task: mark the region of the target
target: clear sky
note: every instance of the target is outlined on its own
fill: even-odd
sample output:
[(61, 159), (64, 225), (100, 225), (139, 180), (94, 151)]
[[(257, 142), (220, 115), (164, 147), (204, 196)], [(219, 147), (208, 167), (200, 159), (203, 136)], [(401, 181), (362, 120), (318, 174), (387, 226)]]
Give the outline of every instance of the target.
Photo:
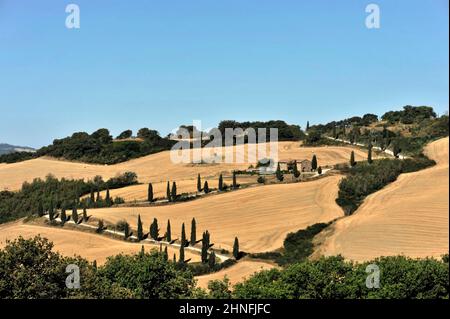
[[(223, 119), (248, 120), (279, 119), (305, 127), (305, 122), (320, 123), (366, 113), (380, 114), (407, 105), (432, 105), (439, 114), (447, 112), (449, 103), (448, 0), (400, 0), (378, 1), (343, 0), (161, 0), (155, 1), (95, 0), (49, 1), (0, 0), (0, 142), (39, 147), (77, 131), (91, 131), (105, 126), (115, 135), (126, 129), (153, 128), (165, 135), (180, 124), (190, 124), (194, 119), (203, 120), (203, 128), (213, 126)], [(367, 29), (365, 6), (372, 2), (378, 4), (381, 10), (381, 29)], [(81, 13), (81, 29), (67, 29), (65, 8), (68, 3), (78, 3)]]

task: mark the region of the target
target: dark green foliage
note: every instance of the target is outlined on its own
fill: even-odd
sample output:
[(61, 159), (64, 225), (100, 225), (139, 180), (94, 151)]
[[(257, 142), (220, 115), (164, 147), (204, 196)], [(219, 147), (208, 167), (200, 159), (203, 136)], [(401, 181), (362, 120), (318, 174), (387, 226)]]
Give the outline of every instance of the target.
[(265, 182), (265, 178), (262, 176), (260, 176), (257, 178), (257, 182), (261, 184), (264, 184)]
[(182, 246), (186, 246), (187, 244), (186, 234), (185, 229), (185, 225), (183, 222), (182, 224), (181, 236), (180, 245)]
[(424, 157), (419, 158), (401, 160), (395, 159), (388, 159), (374, 160), (372, 164), (361, 163), (345, 171), (347, 175), (339, 184), (339, 188), (338, 197), (336, 201), (344, 210), (347, 216), (354, 212), (364, 199), (368, 195), (379, 190), (388, 184), (396, 180), (401, 173), (405, 173), (417, 171), (426, 168), (435, 164), (435, 162)]
[(236, 260), (237, 259), (240, 257), (239, 245), (239, 242), (237, 237), (236, 236), (234, 241), (233, 248), (233, 256)]
[(180, 245), (179, 254), (179, 261), (180, 263), (184, 263), (185, 259), (185, 247), (184, 245)]
[(168, 220), (167, 225), (167, 227), (165, 235), (166, 241), (170, 242), (171, 241), (172, 241), (171, 233), (171, 229), (170, 220)]
[(216, 264), (216, 256), (214, 251), (212, 251), (209, 256), (208, 263), (208, 264), (211, 269), (215, 269), (214, 268)]
[(282, 172), (280, 168), (280, 164), (278, 162), (276, 172), (276, 176), (277, 180), (281, 182), (282, 180), (283, 182), (284, 177)]
[(210, 244), (210, 236), (208, 231), (205, 231), (202, 236), (202, 244), (201, 259), (202, 263), (207, 263), (208, 261), (208, 251)]
[(313, 155), (311, 163), (311, 166), (312, 170), (316, 171), (315, 170), (317, 169), (318, 165), (317, 159), (316, 155)]
[(61, 220), (61, 225), (64, 225), (67, 220), (66, 209), (63, 207), (61, 210), (60, 218)]
[(130, 130), (126, 130), (124, 131), (117, 136), (116, 139), (127, 139), (132, 137), (132, 131)]
[(77, 224), (79, 222), (79, 218), (77, 209), (75, 206), (72, 210), (72, 214), (71, 217), (73, 221), (73, 222)]
[(368, 158), (367, 162), (370, 164), (372, 164), (373, 161), (372, 156), (372, 147), (373, 146), (369, 145), (368, 150)]
[(354, 167), (356, 164), (354, 151), (351, 152), (350, 160), (349, 162), (351, 167)]
[[(391, 257), (382, 257), (375, 260), (360, 264), (345, 261), (341, 256), (323, 258), (313, 261), (306, 260), (300, 263), (294, 264), (282, 270), (275, 269), (260, 272), (234, 287), (233, 298), (261, 298), (268, 299), (272, 298), (295, 299), (383, 299), (387, 298), (398, 299), (438, 299), (443, 298), (448, 300), (449, 272), (448, 265), (440, 261), (429, 259), (416, 260), (401, 256)], [(381, 272), (379, 289), (366, 289), (365, 282), (368, 275), (365, 270), (368, 264), (375, 264), (379, 267)]]
[(84, 132), (74, 133), (72, 136), (61, 139), (55, 139), (52, 145), (47, 146), (40, 149), (35, 153), (13, 153), (0, 156), (0, 162), (16, 162), (42, 156), (49, 156), (71, 160), (75, 160), (83, 162), (105, 164), (114, 164), (161, 151), (170, 149), (175, 143), (167, 138), (161, 138), (157, 132), (146, 129), (140, 130), (143, 141), (122, 141), (114, 142), (108, 130), (106, 129), (100, 129), (90, 135)]
[(171, 196), (170, 183), (168, 180), (167, 184), (166, 193), (167, 200), (170, 202), (172, 201)]
[(322, 168), (320, 165), (317, 170), (318, 174), (321, 175), (322, 173)]
[(152, 183), (149, 183), (148, 188), (147, 200), (151, 203), (152, 201), (153, 203), (153, 196), (154, 196), (153, 192), (153, 188)]
[(202, 190), (201, 179), (200, 174), (198, 174), (197, 181), (197, 192), (201, 192)]
[(394, 111), (386, 112), (382, 117), (382, 119), (389, 122), (389, 123), (393, 123), (400, 122), (404, 124), (411, 124), (415, 122), (419, 122), (425, 119), (436, 118), (436, 113), (434, 112), (432, 107), (423, 106), (415, 107), (409, 105), (404, 107), (402, 111)]
[(210, 190), (209, 189), (208, 182), (206, 181), (205, 180), (203, 190), (205, 194), (209, 193)]
[(150, 227), (150, 235), (152, 239), (157, 240), (158, 240), (159, 235), (159, 231), (158, 222), (156, 218), (155, 217)]
[(298, 178), (300, 175), (300, 173), (297, 166), (297, 162), (295, 161), (292, 167), (292, 172), (295, 178)]
[(218, 185), (218, 189), (219, 191), (223, 191), (223, 178), (222, 174), (220, 174), (219, 179)]
[(172, 185), (171, 195), (171, 199), (172, 201), (176, 201), (177, 197), (177, 189), (176, 182), (173, 182)]
[(83, 215), (82, 220), (83, 222), (87, 222), (88, 220), (87, 210), (85, 206), (83, 209)]
[(139, 241), (143, 240), (144, 238), (143, 227), (140, 215), (138, 215), (137, 230), (137, 237)]
[(130, 228), (129, 224), (126, 221), (124, 224), (123, 230), (124, 234), (124, 238), (125, 240), (131, 235)]
[(103, 231), (105, 228), (103, 220), (98, 220), (98, 225), (96, 231), (98, 233), (104, 232)]
[(307, 121), (306, 130), (307, 132), (310, 128), (310, 126), (309, 121)]
[(237, 189), (238, 187), (236, 177), (236, 171), (233, 171), (233, 183), (232, 181), (233, 185), (233, 189)]
[(194, 246), (196, 243), (196, 221), (194, 217), (191, 222), (191, 233), (190, 242), (191, 246)]

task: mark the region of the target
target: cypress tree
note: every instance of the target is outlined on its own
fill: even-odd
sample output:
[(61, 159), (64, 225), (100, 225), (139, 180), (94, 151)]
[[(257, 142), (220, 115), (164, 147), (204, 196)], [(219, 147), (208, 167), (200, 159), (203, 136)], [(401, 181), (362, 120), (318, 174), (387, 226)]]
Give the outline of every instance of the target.
[(205, 194), (209, 193), (209, 188), (208, 183), (209, 182), (205, 181), (203, 189)]
[(173, 262), (176, 263), (176, 255), (174, 252), (173, 258)]
[(149, 183), (148, 188), (148, 197), (147, 199), (150, 203), (153, 202), (153, 188), (152, 183)]
[(165, 246), (164, 253), (163, 252), (163, 257), (165, 261), (168, 261), (168, 248), (169, 247)]
[(333, 125), (333, 127), (332, 134), (334, 139), (337, 139), (338, 135), (337, 137), (336, 125)]
[(197, 192), (201, 192), (202, 191), (201, 180), (200, 174), (198, 174), (197, 181)]
[(106, 196), (105, 200), (108, 201), (110, 201), (110, 193), (109, 186), (106, 191)]
[(322, 169), (320, 165), (317, 170), (318, 174), (321, 175), (322, 173)]
[(54, 208), (53, 199), (50, 200), (49, 211), (48, 209), (49, 213), (49, 219), (51, 222), (54, 218)]
[(317, 169), (318, 165), (317, 159), (316, 155), (313, 155), (311, 163), (311, 167), (314, 172)]
[(180, 245), (179, 260), (180, 263), (183, 263), (185, 259), (184, 246), (185, 245)]
[(61, 210), (61, 214), (60, 218), (61, 220), (61, 224), (64, 225), (67, 220), (66, 210), (65, 207), (62, 207)]
[(233, 255), (235, 259), (238, 259), (239, 255), (239, 242), (237, 237), (236, 236), (234, 241), (233, 248)]
[(397, 142), (395, 142), (393, 148), (393, 154), (395, 158), (398, 158), (401, 151), (401, 150)]
[(183, 222), (182, 226), (181, 237), (181, 245), (184, 246), (186, 245), (186, 240), (187, 242), (186, 237), (185, 229), (185, 225)]
[(218, 187), (219, 191), (222, 191), (223, 189), (223, 177), (221, 173), (219, 177)]
[(237, 187), (236, 175), (236, 171), (233, 171), (233, 183), (232, 181), (233, 185), (233, 189), (236, 189)]
[(210, 243), (209, 240), (209, 235), (208, 231), (205, 231), (202, 236), (202, 242), (201, 259), (202, 263), (207, 263), (208, 259), (208, 251)]
[(83, 222), (87, 222), (88, 220), (87, 211), (86, 207), (83, 207)]
[(310, 126), (309, 121), (307, 121), (306, 130), (307, 132), (309, 130)]
[(172, 185), (171, 196), (172, 201), (176, 201), (177, 197), (177, 188), (175, 180)]
[(209, 256), (208, 264), (210, 269), (213, 269), (215, 267), (216, 261), (216, 256), (214, 251), (213, 250)]
[(191, 224), (191, 236), (190, 240), (191, 242), (191, 246), (194, 246), (196, 242), (196, 222), (195, 218), (193, 218)]
[(97, 262), (95, 259), (92, 264), (95, 271), (96, 269), (97, 271), (98, 266), (97, 268)]
[(97, 191), (96, 202), (99, 202), (101, 198), (100, 195), (100, 191), (98, 188)]
[(165, 238), (166, 236), (166, 241), (170, 242), (172, 240), (171, 235), (171, 229), (170, 220), (168, 220), (167, 225), (166, 235)]
[(279, 163), (277, 164), (276, 177), (280, 182), (283, 181), (284, 177), (282, 172), (281, 171), (280, 165)]
[(155, 217), (150, 227), (150, 235), (152, 239), (157, 240), (158, 240), (159, 234), (158, 223), (156, 218)]
[(294, 177), (298, 178), (300, 176), (300, 172), (299, 172), (297, 167), (297, 163), (295, 160), (293, 168), (293, 173)]
[(170, 187), (170, 183), (168, 180), (167, 185), (166, 193), (167, 199), (170, 203), (171, 201), (171, 192)]
[(74, 206), (72, 210), (72, 218), (73, 222), (77, 224), (79, 220), (78, 214), (76, 206)]
[(129, 237), (130, 233), (129, 225), (126, 221), (124, 224), (124, 239), (127, 239)]
[(350, 166), (352, 167), (356, 165), (355, 156), (354, 151), (351, 152), (350, 161)]
[(143, 227), (141, 219), (140, 214), (138, 215), (137, 230), (137, 237), (139, 241), (143, 240), (144, 235), (143, 232)]

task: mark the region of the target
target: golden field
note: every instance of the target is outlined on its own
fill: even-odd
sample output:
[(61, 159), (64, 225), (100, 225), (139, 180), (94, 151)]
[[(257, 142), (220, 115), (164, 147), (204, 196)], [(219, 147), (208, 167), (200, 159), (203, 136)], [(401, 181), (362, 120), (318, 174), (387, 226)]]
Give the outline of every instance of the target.
[(318, 239), (321, 244), (314, 254), (327, 256), (340, 254), (349, 259), (357, 261), (369, 260), (379, 256), (384, 256), (402, 254), (413, 257), (425, 257), (430, 256), (439, 257), (443, 254), (449, 252), (449, 137), (431, 143), (425, 149), (425, 154), (437, 162), (436, 166), (417, 172), (399, 175), (398, 180), (379, 191), (367, 197), (365, 201), (353, 215), (342, 219), (336, 222), (331, 229)]

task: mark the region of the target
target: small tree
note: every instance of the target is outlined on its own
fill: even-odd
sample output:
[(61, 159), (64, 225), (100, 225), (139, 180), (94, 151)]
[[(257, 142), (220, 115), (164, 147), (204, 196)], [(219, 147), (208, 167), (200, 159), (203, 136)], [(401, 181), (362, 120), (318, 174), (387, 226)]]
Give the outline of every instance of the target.
[(209, 182), (205, 181), (203, 189), (205, 194), (209, 193), (209, 188), (208, 183)]
[(61, 225), (64, 225), (67, 220), (66, 210), (65, 207), (62, 207), (61, 211), (61, 215), (60, 217), (61, 221)]
[(92, 187), (90, 190), (90, 204), (94, 204), (95, 202), (95, 195), (94, 190)]
[(300, 172), (298, 171), (297, 162), (295, 161), (293, 165), (293, 173), (294, 177), (298, 178), (300, 176)]
[(318, 167), (318, 163), (316, 155), (313, 155), (311, 163), (311, 167), (314, 172), (317, 168)]
[(237, 237), (236, 236), (234, 241), (233, 248), (233, 255), (235, 259), (238, 259), (239, 257), (239, 242)]
[(87, 222), (88, 220), (87, 211), (86, 207), (83, 207), (83, 215), (82, 220), (83, 222)]
[(126, 221), (123, 226), (125, 227), (123, 227), (124, 229), (124, 239), (127, 239), (130, 235), (130, 228), (128, 223)]
[(54, 218), (54, 208), (53, 199), (51, 199), (50, 202), (48, 211), (49, 215), (49, 219), (51, 222)]
[(140, 215), (138, 215), (137, 230), (137, 237), (139, 241), (143, 240), (144, 235), (143, 232), (143, 227)]
[(158, 240), (159, 235), (158, 222), (156, 218), (155, 217), (150, 227), (150, 235), (152, 239), (157, 240)]
[(165, 261), (168, 261), (168, 248), (166, 245), (163, 253), (163, 257)]
[(112, 202), (111, 201), (110, 193), (109, 186), (106, 191), (106, 194), (105, 201), (108, 203)]
[(171, 234), (171, 229), (170, 220), (168, 220), (167, 224), (166, 233), (165, 235), (166, 241), (171, 242), (172, 239)]
[(72, 210), (72, 218), (73, 222), (77, 224), (79, 220), (78, 214), (76, 206), (74, 206), (74, 208)]
[(276, 172), (276, 177), (280, 182), (283, 181), (284, 177), (282, 172), (281, 171), (280, 165), (278, 162)]
[(318, 174), (321, 175), (322, 173), (322, 169), (320, 165), (317, 170)]
[(236, 175), (236, 171), (233, 171), (233, 182), (232, 180), (233, 185), (233, 189), (237, 189), (238, 185), (237, 184)]
[(99, 220), (98, 223), (98, 225), (96, 231), (98, 233), (100, 233), (105, 229), (103, 220)]
[(180, 263), (184, 263), (185, 257), (185, 249), (184, 245), (180, 245), (179, 257), (179, 261)]
[(395, 142), (393, 148), (393, 154), (395, 158), (398, 158), (401, 151), (401, 150), (397, 142)]
[(173, 182), (172, 187), (171, 193), (171, 197), (172, 201), (175, 201), (177, 198), (177, 189), (176, 182)]
[(219, 177), (218, 187), (219, 191), (222, 191), (223, 189), (223, 177), (221, 173)]
[(153, 202), (153, 188), (152, 183), (149, 183), (148, 187), (148, 191), (147, 198), (148, 202), (151, 202), (149, 203)]
[(191, 235), (190, 240), (191, 242), (191, 246), (194, 246), (196, 242), (196, 221), (194, 217), (191, 222)]
[(201, 179), (200, 174), (198, 174), (197, 181), (197, 192), (201, 192), (202, 190)]
[(208, 264), (210, 269), (214, 269), (214, 268), (216, 264), (216, 256), (214, 251), (213, 250), (209, 256)]
[(210, 243), (210, 239), (209, 232), (207, 231), (205, 231), (202, 236), (202, 242), (201, 259), (202, 263), (207, 263), (208, 261), (208, 251)]
[(350, 161), (350, 166), (353, 167), (356, 165), (355, 156), (354, 151), (351, 152)]
[(170, 183), (168, 180), (167, 184), (166, 195), (168, 201), (171, 202), (171, 192), (170, 187)]

